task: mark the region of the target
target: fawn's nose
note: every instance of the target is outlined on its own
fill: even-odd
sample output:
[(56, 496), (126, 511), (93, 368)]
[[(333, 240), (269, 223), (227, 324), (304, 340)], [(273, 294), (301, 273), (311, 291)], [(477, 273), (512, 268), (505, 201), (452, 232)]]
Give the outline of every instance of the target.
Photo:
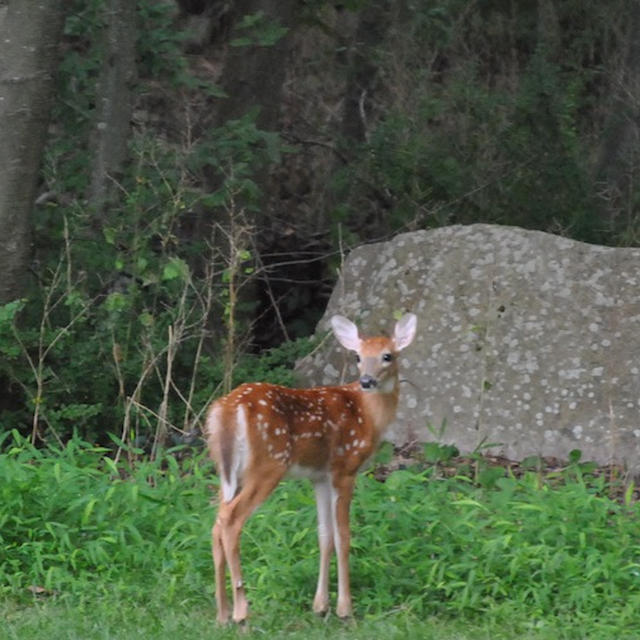
[(372, 377), (373, 376), (367, 375), (363, 375), (360, 379), (360, 384), (363, 389), (371, 389), (377, 387), (377, 380)]

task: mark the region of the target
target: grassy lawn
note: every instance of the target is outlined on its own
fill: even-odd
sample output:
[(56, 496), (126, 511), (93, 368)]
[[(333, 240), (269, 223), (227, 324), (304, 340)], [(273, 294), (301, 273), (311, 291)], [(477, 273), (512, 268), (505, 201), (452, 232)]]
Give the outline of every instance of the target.
[(24, 606), (6, 605), (0, 607), (4, 628), (0, 633), (1, 638), (94, 639), (121, 638), (133, 639), (152, 638), (174, 640), (183, 636), (197, 639), (285, 638), (289, 640), (318, 640), (326, 638), (364, 640), (378, 639), (486, 640), (520, 638), (546, 638), (581, 637), (564, 635), (561, 628), (532, 629), (523, 633), (521, 624), (495, 624), (492, 620), (459, 621), (448, 619), (428, 618), (422, 619), (398, 609), (385, 614), (367, 616), (348, 623), (331, 618), (324, 621), (302, 611), (288, 616), (284, 614), (261, 609), (259, 619), (256, 615), (247, 628), (218, 628), (214, 621), (214, 613), (210, 607), (174, 606), (170, 610), (128, 602), (111, 601), (107, 599), (88, 603), (38, 603)]
[(357, 616), (346, 624), (332, 616), (321, 620), (310, 613), (317, 568), (314, 502), (307, 483), (285, 482), (248, 522), (243, 535), (243, 561), (252, 604), (252, 619), (246, 629), (216, 628), (209, 532), (215, 511), (210, 502), (216, 479), (208, 462), (200, 455), (178, 461), (171, 455), (158, 462), (137, 462), (134, 468), (116, 467), (104, 450), (74, 440), (63, 450), (36, 450), (10, 435), (0, 456), (0, 638), (175, 638), (187, 633), (192, 638), (423, 638), (468, 640), (486, 638), (640, 638), (640, 510), (632, 495), (577, 463), (554, 473), (530, 471), (517, 476), (503, 469), (471, 477), (464, 472), (446, 478), (434, 464), (393, 472), (383, 483), (366, 473), (359, 478), (353, 510), (352, 589)]

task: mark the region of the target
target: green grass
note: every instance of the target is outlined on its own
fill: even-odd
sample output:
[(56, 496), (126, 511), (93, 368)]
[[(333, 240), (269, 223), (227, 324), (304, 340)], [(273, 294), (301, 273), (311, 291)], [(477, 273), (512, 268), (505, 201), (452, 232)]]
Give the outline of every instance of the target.
[[(230, 627), (222, 630), (216, 627), (211, 610), (207, 608), (176, 608), (169, 612), (138, 605), (110, 601), (95, 603), (90, 606), (63, 606), (59, 604), (42, 603), (28, 608), (0, 608), (6, 628), (4, 638), (60, 638), (81, 640), (97, 638), (139, 639), (148, 638), (173, 640), (183, 637), (198, 639), (284, 638), (288, 640), (311, 640), (332, 639), (369, 640), (382, 638), (392, 640), (491, 640), (495, 638), (522, 638), (514, 627), (503, 627), (496, 633), (494, 628), (478, 623), (443, 621), (436, 618), (420, 619), (400, 611), (358, 620), (352, 623), (341, 623), (334, 618), (326, 620), (315, 619), (311, 614), (297, 612), (294, 618), (286, 619), (263, 613), (260, 620), (255, 618), (247, 630)], [(531, 638), (555, 638), (563, 636), (550, 633), (545, 636), (537, 634), (525, 636)]]
[(640, 508), (629, 499), (620, 503), (609, 499), (604, 478), (585, 478), (577, 464), (553, 480), (532, 472), (518, 478), (503, 475), (484, 488), (464, 477), (440, 478), (432, 468), (396, 471), (383, 484), (364, 474), (359, 478), (352, 515), (352, 589), (356, 611), (355, 621), (344, 624), (334, 617), (319, 620), (309, 612), (315, 587), (317, 556), (313, 494), (307, 483), (285, 482), (250, 520), (243, 534), (243, 562), (252, 605), (250, 629), (216, 628), (209, 533), (215, 510), (210, 504), (216, 480), (211, 466), (201, 454), (178, 463), (170, 454), (158, 462), (140, 462), (133, 469), (115, 467), (105, 451), (73, 439), (64, 450), (36, 450), (16, 436), (7, 436), (0, 463), (0, 638), (174, 638), (187, 633), (194, 638), (432, 638), (440, 640), (494, 638), (640, 638)]

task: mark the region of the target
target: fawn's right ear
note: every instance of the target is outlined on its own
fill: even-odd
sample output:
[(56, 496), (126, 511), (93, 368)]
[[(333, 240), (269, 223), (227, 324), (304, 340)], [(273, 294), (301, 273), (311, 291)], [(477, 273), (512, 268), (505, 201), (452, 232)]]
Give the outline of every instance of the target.
[(399, 351), (408, 346), (413, 340), (415, 336), (417, 324), (417, 316), (411, 313), (407, 313), (396, 323), (394, 331), (394, 341), (396, 350)]
[(331, 318), (331, 323), (334, 335), (343, 347), (349, 350), (358, 351), (360, 347), (360, 339), (358, 334), (358, 330), (355, 324), (343, 316), (336, 315)]

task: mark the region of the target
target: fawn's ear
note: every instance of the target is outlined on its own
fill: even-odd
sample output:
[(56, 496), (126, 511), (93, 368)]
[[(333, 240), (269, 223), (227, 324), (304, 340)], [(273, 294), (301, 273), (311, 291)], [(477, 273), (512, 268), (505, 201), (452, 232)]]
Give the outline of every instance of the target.
[(409, 313), (401, 318), (396, 324), (394, 331), (394, 342), (396, 350), (399, 351), (408, 346), (413, 340), (415, 336), (417, 323), (417, 318), (415, 314)]
[(360, 347), (360, 339), (358, 334), (358, 330), (355, 324), (343, 316), (336, 315), (331, 318), (331, 323), (334, 335), (343, 347), (349, 350), (358, 351)]

